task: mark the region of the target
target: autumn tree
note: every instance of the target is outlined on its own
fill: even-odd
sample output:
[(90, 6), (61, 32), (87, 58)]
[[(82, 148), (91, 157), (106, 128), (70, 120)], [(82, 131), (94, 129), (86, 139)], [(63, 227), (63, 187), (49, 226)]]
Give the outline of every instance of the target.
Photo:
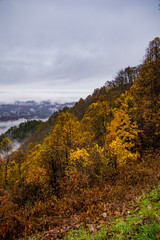
[(0, 189), (3, 188), (3, 177), (4, 169), (3, 171), (4, 167), (4, 163), (1, 157), (0, 158)]
[(107, 102), (105, 101), (101, 102), (99, 101), (95, 103), (93, 103), (89, 106), (88, 110), (84, 116), (84, 117), (82, 120), (82, 124), (86, 125), (86, 128), (92, 133), (94, 137), (94, 141), (101, 146), (103, 146), (105, 142), (105, 138), (108, 126), (112, 118), (112, 110), (109, 106)]
[(115, 85), (116, 86), (123, 90), (125, 90), (128, 85), (129, 87), (134, 83), (138, 76), (141, 65), (138, 66), (134, 67), (132, 67), (128, 66), (127, 68), (123, 69), (120, 70), (115, 77), (115, 80), (114, 78), (113, 82)]
[(137, 123), (132, 121), (129, 116), (125, 111), (121, 109), (117, 109), (114, 114), (114, 118), (111, 122), (109, 129), (109, 133), (106, 136), (106, 141), (105, 146), (106, 150), (108, 153), (110, 158), (110, 162), (114, 165), (115, 169), (119, 166), (124, 164), (128, 162), (132, 162), (136, 161), (139, 155), (138, 150), (140, 145), (139, 132), (138, 128)]
[(58, 196), (59, 192), (59, 180), (65, 176), (65, 170), (69, 163), (70, 153), (71, 149), (75, 149), (78, 145), (79, 126), (79, 122), (76, 119), (74, 115), (67, 112), (61, 112), (56, 121), (56, 124), (51, 134), (46, 138), (44, 140), (41, 151), (42, 161), (42, 166), (46, 169), (48, 177), (49, 186), (53, 189), (54, 193)]
[[(18, 151), (13, 153), (11, 157), (12, 160), (10, 169), (11, 179), (11, 186), (13, 186), (15, 196), (15, 200), (19, 205), (23, 205), (27, 202), (33, 203), (41, 198), (43, 198), (43, 193), (44, 189), (46, 189), (47, 182), (46, 178), (46, 173), (45, 169), (41, 166), (41, 149), (42, 147), (40, 143), (35, 146), (30, 147), (32, 148), (28, 148), (28, 151), (24, 152), (22, 150), (18, 150)], [(14, 177), (13, 181), (12, 182), (13, 175)]]
[(10, 157), (10, 163), (8, 171), (9, 180), (10, 186), (12, 186), (13, 187), (15, 183), (16, 182), (21, 180), (23, 173), (23, 163), (24, 163), (26, 159), (26, 155), (23, 151), (23, 150), (19, 149), (21, 150), (18, 150), (12, 153)]
[(5, 137), (7, 138), (4, 138), (0, 144), (0, 153), (2, 156), (2, 157), (4, 164), (4, 187), (7, 188), (8, 182), (7, 176), (8, 172), (8, 167), (10, 158), (9, 160), (9, 158), (12, 148), (13, 148), (12, 145), (11, 140), (10, 142), (9, 138)]
[(147, 50), (146, 57), (142, 66), (138, 77), (134, 85), (132, 86), (128, 95), (128, 99), (131, 99), (134, 111), (134, 115), (131, 117), (135, 117), (137, 121), (140, 130), (142, 130), (142, 134), (141, 137), (144, 149), (150, 148), (150, 147), (154, 148), (159, 146), (160, 134), (159, 126), (160, 116), (159, 112), (160, 96), (160, 38), (156, 38), (152, 41), (151, 41)]

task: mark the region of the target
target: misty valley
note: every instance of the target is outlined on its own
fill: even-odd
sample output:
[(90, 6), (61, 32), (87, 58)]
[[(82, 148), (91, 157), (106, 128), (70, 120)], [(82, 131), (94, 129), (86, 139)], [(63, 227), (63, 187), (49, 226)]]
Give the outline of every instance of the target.
[(58, 103), (52, 103), (49, 101), (43, 101), (39, 103), (36, 103), (38, 102), (31, 100), (33, 101), (28, 101), (24, 102), (20, 101), (17, 101), (12, 104), (0, 104), (0, 134), (1, 134), (7, 131), (10, 127), (17, 126), (21, 123), (25, 122), (28, 120), (33, 120), (33, 119), (45, 121), (46, 120), (55, 112), (59, 111), (65, 107), (72, 107), (74, 104), (74, 102), (62, 103), (64, 104)]

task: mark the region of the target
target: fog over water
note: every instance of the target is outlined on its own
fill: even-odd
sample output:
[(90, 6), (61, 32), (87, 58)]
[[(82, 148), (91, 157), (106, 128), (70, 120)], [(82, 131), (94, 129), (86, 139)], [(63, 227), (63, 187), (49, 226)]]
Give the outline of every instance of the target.
[[(20, 125), (19, 124), (27, 121), (27, 119), (23, 118), (20, 119), (12, 121), (0, 122), (0, 135), (4, 133), (10, 128), (16, 126), (16, 127)], [(34, 119), (35, 120), (40, 120), (44, 122), (48, 120), (49, 119)], [(30, 120), (34, 120), (32, 119), (30, 119)]]
[(13, 121), (0, 122), (0, 134), (4, 133), (10, 128), (14, 126), (18, 126), (20, 123), (25, 122), (28, 120), (23, 118), (21, 119), (20, 119)]

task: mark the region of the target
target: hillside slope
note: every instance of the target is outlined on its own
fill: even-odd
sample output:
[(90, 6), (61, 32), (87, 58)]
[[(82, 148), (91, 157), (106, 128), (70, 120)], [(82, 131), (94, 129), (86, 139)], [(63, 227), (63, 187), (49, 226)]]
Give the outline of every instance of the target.
[(79, 228), (83, 222), (86, 229), (90, 224), (99, 227), (107, 224), (117, 214), (128, 215), (130, 201), (141, 195), (143, 191), (149, 191), (159, 184), (160, 176), (160, 156), (159, 152), (160, 142), (160, 51), (160, 39), (156, 38), (149, 43), (144, 61), (134, 78), (129, 77), (129, 70), (120, 71), (116, 79), (111, 84), (96, 90), (93, 95), (84, 100), (80, 100), (72, 109), (66, 108), (59, 112), (45, 123), (39, 126), (24, 148), (17, 151), (10, 155), (11, 143), (7, 138), (1, 141), (0, 146), (1, 157), (0, 162), (0, 239), (29, 239), (25, 236), (34, 236), (38, 239), (55, 239), (63, 237), (71, 228)]

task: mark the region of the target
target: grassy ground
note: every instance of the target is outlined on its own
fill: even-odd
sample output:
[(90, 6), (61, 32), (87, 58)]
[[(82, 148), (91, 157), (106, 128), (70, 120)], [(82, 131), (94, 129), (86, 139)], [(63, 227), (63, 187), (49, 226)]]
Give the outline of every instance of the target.
[(160, 187), (158, 187), (149, 194), (143, 194), (134, 204), (129, 212), (127, 216), (117, 215), (115, 219), (109, 224), (103, 227), (99, 231), (91, 226), (89, 231), (84, 227), (79, 228), (81, 229), (71, 231), (68, 235), (63, 238), (66, 240), (95, 240), (118, 239), (122, 239), (147, 240), (151, 239), (154, 240), (160, 239)]

